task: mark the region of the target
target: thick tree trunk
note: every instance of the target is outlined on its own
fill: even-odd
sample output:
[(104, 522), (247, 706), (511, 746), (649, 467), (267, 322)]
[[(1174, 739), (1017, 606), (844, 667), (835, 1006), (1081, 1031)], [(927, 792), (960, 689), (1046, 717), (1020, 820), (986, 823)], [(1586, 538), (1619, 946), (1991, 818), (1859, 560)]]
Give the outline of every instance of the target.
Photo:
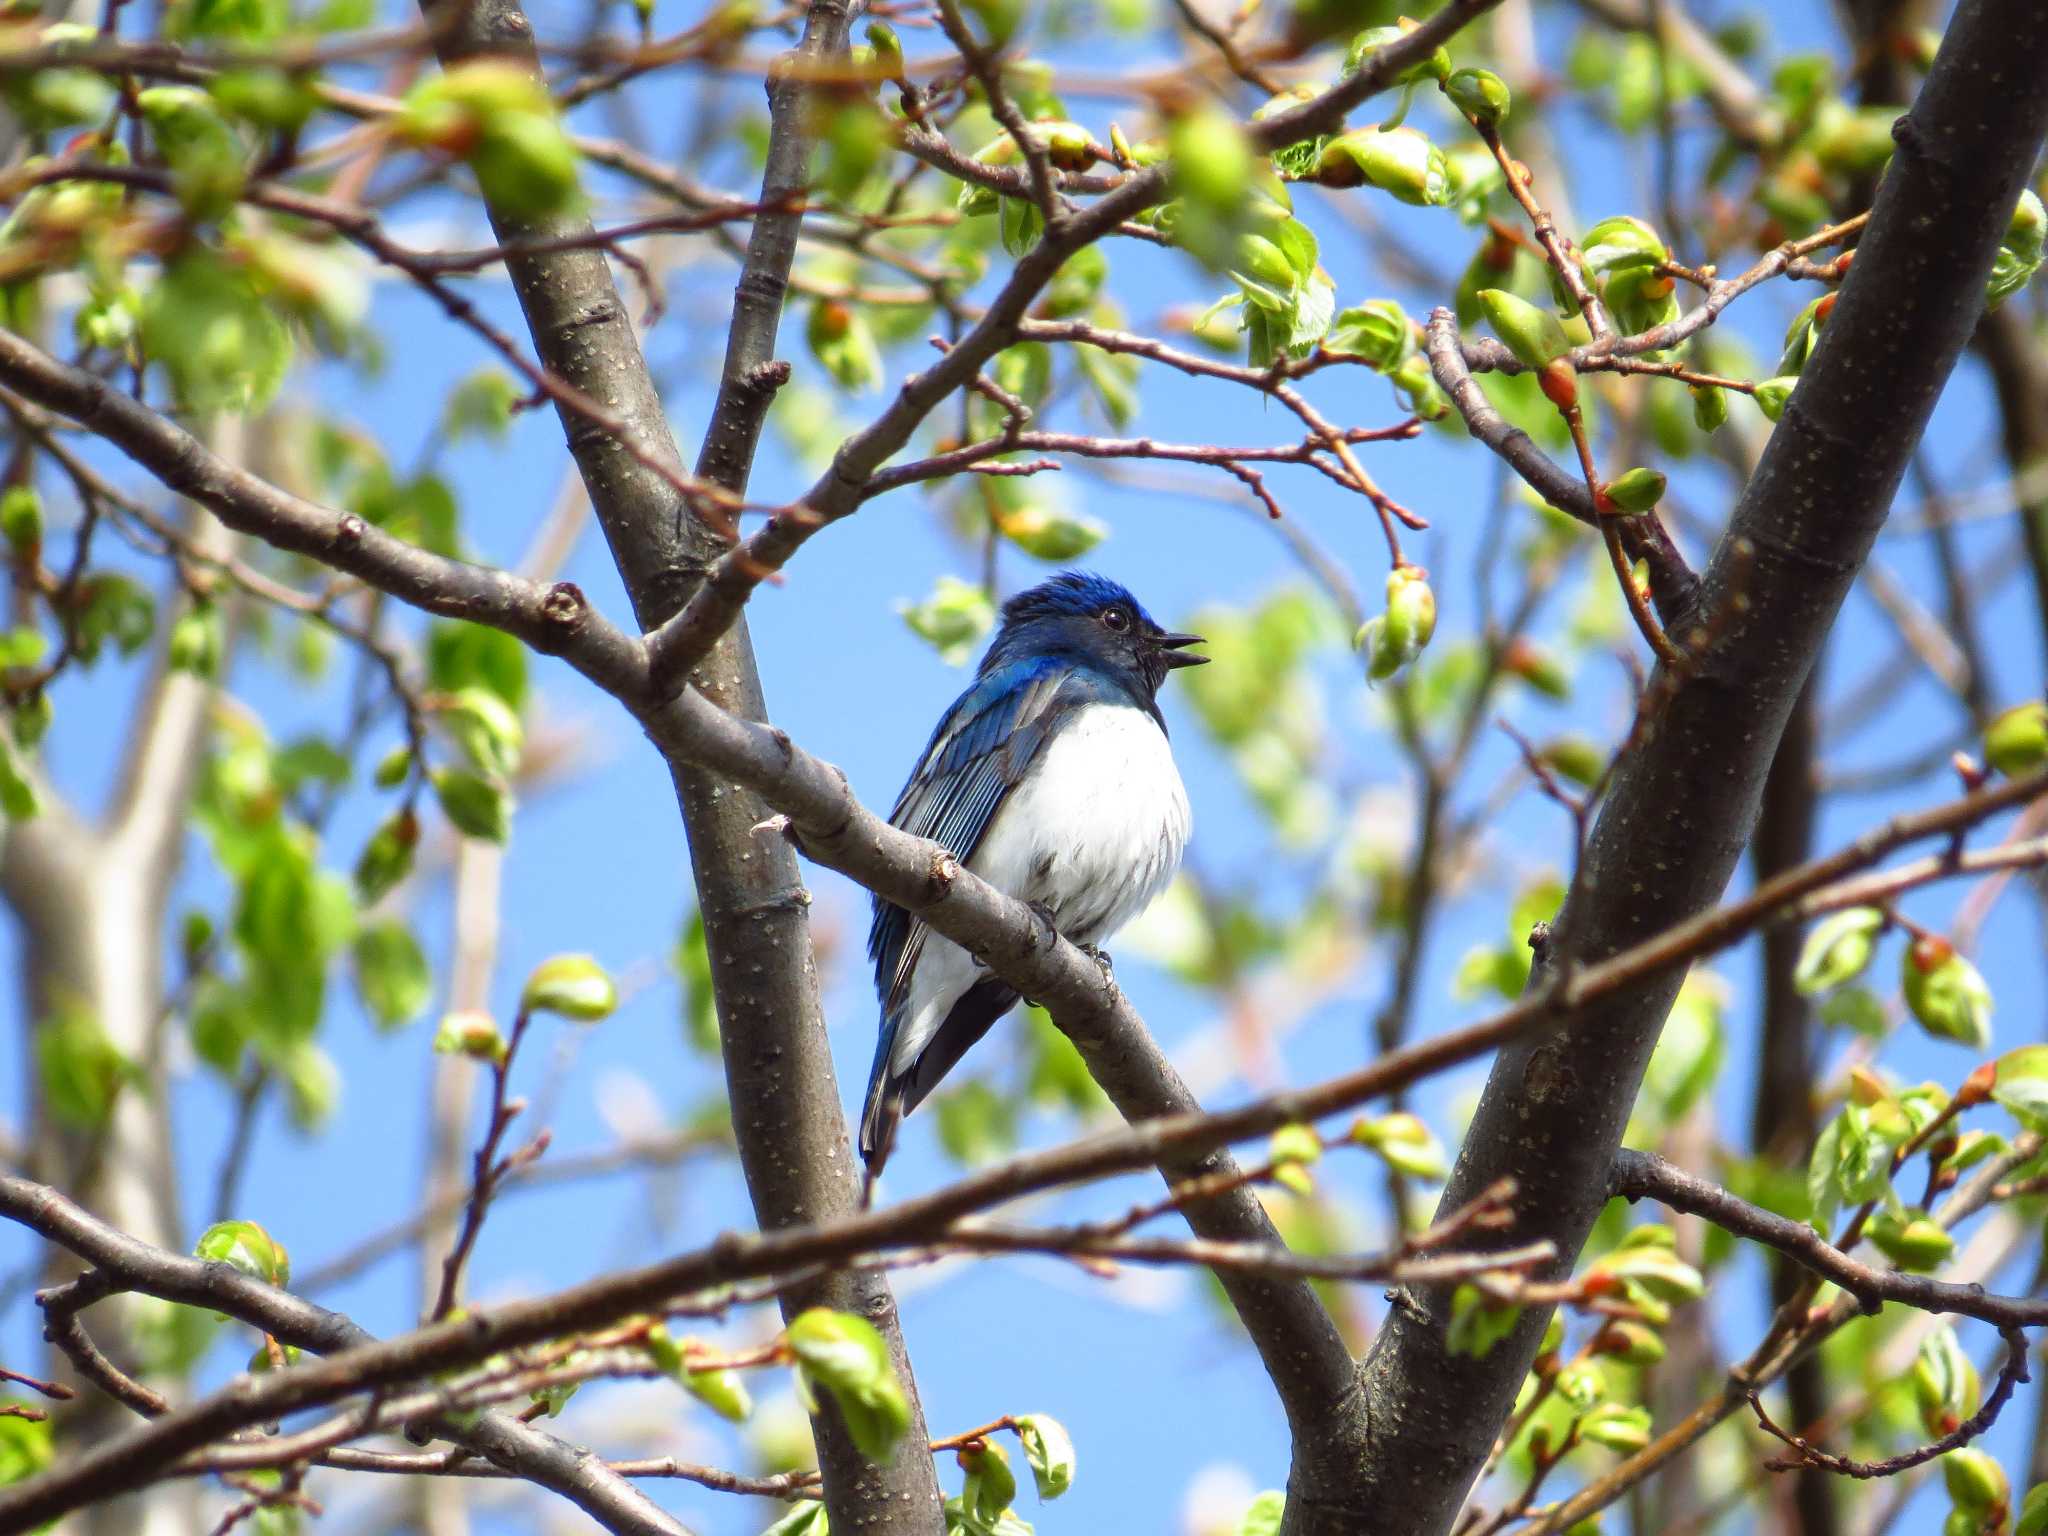
[[(1653, 726), (1619, 771), (1590, 839), (1580, 888), (1560, 918), (1533, 986), (1547, 986), (1563, 968), (1598, 959), (1706, 907), (1719, 898), (1754, 828), (1764, 779), (1810, 666), (1873, 541), (1942, 386), (1977, 320), (1992, 256), (2048, 126), (2048, 37), (2026, 0), (1979, 0), (1961, 5), (1915, 109), (1898, 127), (1899, 148), (1826, 334), (1736, 511), (1704, 581), (1698, 618), (1707, 635), (1687, 673), (1652, 680)], [(1501, 1053), (1442, 1202), (1449, 1211), (1500, 1177), (1515, 1178), (1520, 1191), (1513, 1242), (1547, 1237), (1574, 1258), (1605, 1199), (1608, 1169), (1651, 1051), (1683, 975), (1672, 972), (1576, 1020), (1570, 1029)], [(1477, 1361), (1444, 1348), (1447, 1297), (1423, 1296), (1393, 1310), (1361, 1369), (1375, 1436), (1347, 1508), (1289, 1508), (1288, 1531), (1429, 1536), (1449, 1529), (1531, 1362), (1548, 1317), (1531, 1310), (1512, 1336)]]

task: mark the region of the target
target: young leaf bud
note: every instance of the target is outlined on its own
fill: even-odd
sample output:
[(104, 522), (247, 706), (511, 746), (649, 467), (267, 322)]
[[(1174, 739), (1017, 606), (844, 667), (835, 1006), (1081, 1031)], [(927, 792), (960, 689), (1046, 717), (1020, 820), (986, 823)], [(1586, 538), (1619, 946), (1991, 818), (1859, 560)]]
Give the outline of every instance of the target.
[(1540, 370), (1561, 359), (1571, 350), (1571, 345), (1555, 314), (1504, 290), (1489, 289), (1480, 291), (1477, 296), (1494, 331), (1525, 366)]
[(1464, 68), (1453, 73), (1443, 87), (1455, 105), (1481, 127), (1495, 127), (1509, 115), (1511, 94), (1505, 82), (1495, 73), (1481, 68)]
[(1986, 758), (1994, 769), (2010, 778), (2022, 777), (2037, 770), (2048, 761), (2048, 702), (2035, 700), (2017, 705), (2001, 713), (1987, 727), (1984, 740)]

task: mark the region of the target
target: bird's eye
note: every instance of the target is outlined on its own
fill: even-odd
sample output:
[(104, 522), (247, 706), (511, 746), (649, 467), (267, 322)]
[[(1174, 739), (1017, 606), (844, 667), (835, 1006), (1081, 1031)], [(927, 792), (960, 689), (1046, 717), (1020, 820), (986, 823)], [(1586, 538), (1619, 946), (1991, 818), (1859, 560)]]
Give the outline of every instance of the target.
[(1120, 606), (1113, 605), (1105, 609), (1101, 615), (1101, 620), (1108, 629), (1117, 632), (1123, 632), (1129, 629), (1131, 621), (1128, 612)]

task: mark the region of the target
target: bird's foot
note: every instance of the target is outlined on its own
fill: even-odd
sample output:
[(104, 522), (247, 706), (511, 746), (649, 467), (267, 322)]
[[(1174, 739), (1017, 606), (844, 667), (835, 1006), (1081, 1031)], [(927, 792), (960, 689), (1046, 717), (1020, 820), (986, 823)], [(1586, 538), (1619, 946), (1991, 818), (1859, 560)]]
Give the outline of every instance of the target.
[(1112, 958), (1108, 952), (1092, 944), (1083, 944), (1078, 946), (1081, 952), (1097, 964), (1106, 980), (1114, 980), (1114, 968)]

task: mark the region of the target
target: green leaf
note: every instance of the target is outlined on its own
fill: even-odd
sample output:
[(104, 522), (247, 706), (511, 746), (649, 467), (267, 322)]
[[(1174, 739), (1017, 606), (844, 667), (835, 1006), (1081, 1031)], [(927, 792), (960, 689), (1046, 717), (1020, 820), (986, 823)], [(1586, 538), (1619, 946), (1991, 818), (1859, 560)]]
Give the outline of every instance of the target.
[(39, 495), (31, 485), (13, 485), (0, 492), (0, 536), (16, 552), (26, 552), (40, 545), (44, 534), (45, 520)]
[(2048, 1045), (2020, 1046), (1997, 1059), (1992, 1097), (2009, 1111), (2026, 1129), (2048, 1134)]
[(494, 779), (509, 781), (517, 772), (524, 744), (524, 732), (518, 715), (495, 690), (479, 685), (469, 685), (435, 699), (435, 720), (451, 735), (479, 772)]
[(1016, 1430), (1035, 1483), (1038, 1496), (1043, 1502), (1058, 1498), (1072, 1486), (1077, 1458), (1071, 1438), (1060, 1423), (1048, 1415), (1028, 1414), (1017, 1417)]
[(872, 1324), (854, 1314), (814, 1307), (790, 1323), (786, 1336), (797, 1362), (799, 1386), (806, 1396), (815, 1396), (811, 1389), (822, 1386), (832, 1397), (858, 1450), (872, 1462), (887, 1462), (909, 1426), (910, 1411), (882, 1337)]
[(1698, 1270), (1665, 1247), (1643, 1244), (1624, 1247), (1598, 1261), (1592, 1268), (1594, 1272), (1634, 1281), (1660, 1300), (1673, 1303), (1696, 1300), (1704, 1294), (1705, 1280)]
[(868, 322), (858, 309), (837, 299), (818, 299), (812, 303), (805, 333), (814, 356), (843, 388), (859, 394), (880, 386), (883, 376), (883, 364), (879, 346)]
[(473, 435), (489, 440), (501, 440), (509, 430), (514, 408), (523, 393), (509, 374), (499, 368), (487, 366), (467, 375), (452, 391), (444, 408), (442, 430), (452, 439)]
[(1234, 1536), (1278, 1536), (1285, 1511), (1285, 1492), (1268, 1490), (1257, 1495), (1237, 1524)]
[(948, 665), (961, 665), (994, 623), (994, 605), (980, 586), (941, 576), (932, 596), (920, 604), (898, 603), (897, 610), (911, 630), (933, 645)]
[(225, 1263), (251, 1277), (279, 1287), (289, 1286), (290, 1264), (287, 1252), (259, 1223), (246, 1220), (230, 1220), (215, 1224), (204, 1230), (194, 1247), (195, 1256), (205, 1261)]
[(1496, 1306), (1474, 1285), (1462, 1282), (1453, 1292), (1450, 1318), (1446, 1331), (1445, 1346), (1451, 1354), (1482, 1358), (1513, 1332), (1520, 1319), (1521, 1308)]
[(2040, 1484), (2028, 1491), (2021, 1506), (2018, 1523), (2012, 1536), (2048, 1536), (2048, 1484)]
[(164, 368), (180, 403), (194, 412), (249, 413), (266, 407), (280, 389), (294, 353), (290, 332), (271, 298), (259, 291), (247, 270), (194, 243), (172, 261), (145, 297), (142, 321), (143, 342), (150, 358)]
[(374, 904), (405, 878), (412, 868), (419, 833), (417, 816), (409, 808), (395, 814), (380, 825), (367, 842), (354, 868), (354, 882), (358, 898), (366, 906)]
[(1083, 516), (1061, 512), (1041, 503), (1027, 502), (996, 514), (996, 527), (1003, 537), (1037, 559), (1051, 563), (1068, 562), (1091, 550), (1107, 536), (1109, 529), (1097, 520)]
[(508, 791), (473, 773), (444, 768), (434, 770), (430, 776), (438, 799), (450, 822), (464, 835), (502, 844), (510, 837), (511, 798)]
[(109, 1039), (95, 1014), (77, 1002), (59, 1002), (50, 1015), (35, 1026), (34, 1049), (43, 1100), (57, 1119), (81, 1130), (95, 1130), (105, 1125), (119, 1094), (130, 1087), (140, 1089), (144, 1081), (140, 1068)]
[(452, 694), (470, 686), (480, 686), (493, 692), (515, 712), (522, 711), (528, 695), (528, 664), (526, 647), (514, 637), (498, 630), (460, 620), (438, 619), (429, 628), (427, 650), (427, 680), (435, 690)]
[(935, 1098), (938, 1137), (947, 1154), (963, 1166), (973, 1167), (992, 1162), (1014, 1150), (1017, 1143), (1017, 1115), (1014, 1103), (980, 1079), (969, 1079)]
[(424, 1010), (432, 993), (432, 974), (425, 955), (408, 925), (394, 919), (386, 919), (364, 925), (355, 938), (353, 952), (356, 986), (366, 1008), (380, 1027), (388, 1029), (408, 1023)]
[(825, 1510), (821, 1502), (805, 1501), (798, 1503), (763, 1531), (760, 1536), (828, 1536), (829, 1527)]
[(0, 729), (0, 818), (17, 821), (26, 821), (34, 818), (40, 813), (40, 796), (6, 731)]
[(155, 603), (150, 594), (131, 578), (117, 573), (96, 573), (81, 584), (82, 611), (77, 620), (77, 642), (81, 657), (89, 663), (97, 658), (104, 643), (110, 640), (122, 656), (133, 655), (149, 642), (155, 631)]
[(521, 994), (520, 1011), (550, 1013), (582, 1023), (593, 1023), (608, 1017), (617, 1007), (617, 994), (613, 981), (593, 957), (586, 954), (563, 954), (546, 959), (530, 975)]
[(1793, 977), (1795, 988), (1804, 996), (1827, 992), (1859, 976), (1868, 967), (1877, 939), (1887, 924), (1886, 914), (1875, 907), (1856, 907), (1829, 915), (1811, 929), (1796, 963)]
[(246, 175), (244, 143), (207, 92), (186, 85), (154, 86), (137, 92), (136, 103), (170, 169), (173, 189), (185, 210), (195, 218), (216, 218), (228, 212), (239, 194)]
[(1137, 381), (1142, 365), (1141, 358), (1080, 343), (1074, 349), (1074, 359), (1082, 378), (1088, 383), (1110, 424), (1119, 429), (1126, 427), (1136, 416), (1139, 404)]
[[(23, 1481), (47, 1469), (54, 1462), (53, 1425), (49, 1420), (32, 1420), (12, 1415), (0, 1416), (0, 1486), (9, 1486)], [(0, 1405), (20, 1405), (21, 1399), (0, 1399)]]
[(724, 1366), (696, 1369), (689, 1363), (696, 1340), (690, 1339), (676, 1340), (665, 1325), (656, 1324), (646, 1336), (646, 1346), (657, 1366), (720, 1416), (734, 1423), (744, 1422), (752, 1413), (752, 1401), (739, 1372)]
[(1357, 356), (1376, 371), (1388, 374), (1417, 353), (1413, 322), (1395, 301), (1383, 299), (1348, 308), (1336, 316), (1322, 342), (1323, 350), (1340, 355)]
[(689, 1044), (703, 1055), (717, 1055), (721, 1043), (716, 997), (701, 910), (692, 907), (676, 950), (676, 964), (682, 983), (684, 1035)]

